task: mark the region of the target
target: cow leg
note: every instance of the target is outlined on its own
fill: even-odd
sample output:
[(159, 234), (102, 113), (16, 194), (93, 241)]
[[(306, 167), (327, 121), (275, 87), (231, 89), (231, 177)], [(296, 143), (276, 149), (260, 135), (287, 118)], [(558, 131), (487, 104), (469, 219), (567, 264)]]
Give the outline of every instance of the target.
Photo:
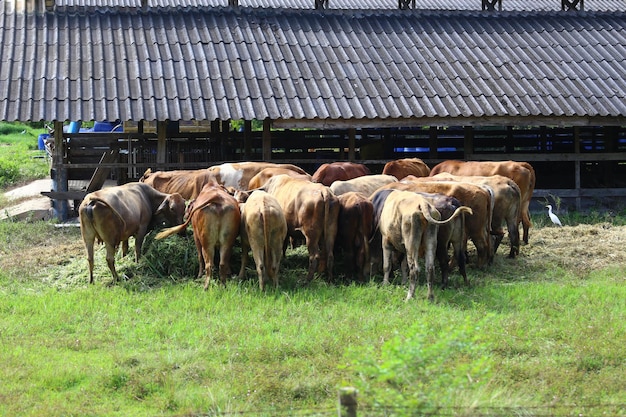
[(198, 253), (201, 253), (200, 257), (203, 258), (204, 262), (200, 267), (200, 272), (199, 277), (204, 273), (206, 277), (205, 278), (204, 290), (207, 290), (209, 285), (210, 285), (213, 267), (214, 258), (215, 254), (215, 246), (211, 244), (202, 247), (202, 250)]
[(392, 245), (383, 238), (382, 248), (383, 260), (383, 285), (390, 285), (390, 276), (392, 268), (393, 263), (392, 261), (394, 249)]
[[(245, 277), (245, 270), (248, 260), (248, 252), (250, 248), (249, 244), (242, 239), (241, 251), (241, 267), (239, 272), (238, 277), (239, 280), (243, 280)], [(254, 252), (253, 255), (254, 257)], [(255, 261), (256, 263), (256, 258)]]
[(442, 240), (438, 240), (436, 256), (438, 260), (441, 271), (442, 281), (442, 289), (446, 288), (448, 284), (449, 272), (449, 265), (450, 261), (448, 253), (448, 243)]
[(431, 301), (434, 300), (432, 285), (434, 278), (435, 267), (434, 267), (437, 248), (437, 242), (438, 226), (436, 225), (429, 224), (424, 236), (425, 260), (426, 278), (428, 299)]
[(93, 273), (94, 265), (94, 250), (95, 234), (92, 228), (90, 228), (84, 225), (81, 225), (81, 230), (83, 239), (85, 246), (87, 257), (89, 273), (89, 285), (94, 283)]
[(122, 257), (126, 256), (127, 255), (129, 250), (129, 246), (128, 239), (122, 241)]
[(521, 215), (521, 220), (523, 228), (523, 242), (528, 245), (529, 235), (529, 229), (532, 225), (529, 213), (529, 201), (522, 202)]
[(113, 277), (113, 280), (111, 284), (115, 284), (118, 280), (119, 279), (115, 266), (115, 256), (116, 248), (115, 246), (108, 243), (105, 244), (106, 250), (106, 260)]
[(408, 265), (409, 273), (409, 288), (407, 294), (406, 300), (408, 301), (414, 297), (417, 281), (419, 274), (419, 269), (418, 258), (407, 254), (406, 261)]
[(509, 258), (515, 258), (519, 254), (520, 238), (519, 233), (519, 229), (517, 224), (514, 219), (513, 221), (507, 221), (507, 226), (510, 243), (510, 249)]
[(307, 282), (312, 281), (315, 272), (317, 271), (320, 259), (319, 235), (312, 237), (308, 233), (305, 237), (307, 247), (309, 255), (309, 266), (307, 276)]
[(228, 278), (231, 274), (230, 262), (232, 250), (232, 244), (228, 244), (220, 246), (220, 253), (219, 274), (221, 283), (225, 285)]

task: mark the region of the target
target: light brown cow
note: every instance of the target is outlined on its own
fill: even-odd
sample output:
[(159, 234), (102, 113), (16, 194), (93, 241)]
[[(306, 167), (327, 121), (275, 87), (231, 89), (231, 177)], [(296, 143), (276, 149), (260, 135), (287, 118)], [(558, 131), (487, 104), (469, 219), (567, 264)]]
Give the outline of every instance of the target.
[(521, 208), (518, 226), (521, 221), (523, 228), (523, 242), (528, 244), (529, 234), (529, 230), (532, 225), (530, 217), (529, 207), (535, 186), (536, 176), (533, 168), (528, 162), (504, 161), (468, 161), (449, 160), (440, 163), (433, 168), (430, 175), (435, 175), (442, 172), (446, 172), (457, 175), (475, 175), (484, 176), (501, 175), (512, 179), (519, 187), (521, 194)]
[(374, 175), (366, 175), (344, 181), (340, 180), (335, 181), (330, 185), (330, 189), (338, 196), (348, 192), (358, 192), (363, 194), (368, 197), (379, 188), (389, 183), (397, 181), (397, 178), (391, 175), (385, 175), (378, 174)]
[(347, 180), (365, 175), (369, 175), (371, 173), (368, 167), (359, 163), (343, 161), (322, 164), (315, 172), (312, 177), (314, 182), (320, 183), (329, 187), (334, 181), (341, 180), (343, 181)]
[(296, 239), (304, 236), (309, 255), (309, 265), (307, 277), (307, 282), (311, 281), (315, 272), (327, 271), (328, 278), (332, 280), (334, 257), (333, 250), (337, 232), (337, 224), (339, 209), (339, 203), (337, 197), (324, 185), (297, 178), (292, 178), (286, 175), (277, 175), (268, 180), (263, 189), (276, 198), (283, 209), (288, 224), (288, 236)]
[(390, 161), (386, 163), (383, 169), (383, 174), (393, 175), (400, 180), (404, 179), (406, 176), (411, 175), (418, 177), (427, 177), (430, 173), (430, 167), (419, 158), (405, 158)]
[(97, 239), (105, 244), (106, 250), (106, 260), (113, 277), (113, 284), (119, 279), (115, 266), (115, 253), (120, 243), (123, 243), (123, 255), (126, 255), (128, 240), (131, 236), (135, 238), (135, 260), (140, 259), (143, 242), (147, 233), (155, 227), (163, 224), (169, 226), (182, 223), (185, 210), (185, 201), (180, 194), (168, 194), (158, 191), (145, 183), (133, 182), (121, 186), (109, 187), (88, 194), (82, 202), (79, 208), (79, 216), (81, 232), (86, 249), (89, 267), (89, 283), (93, 284), (94, 250), (94, 241)]
[[(481, 267), (491, 262), (493, 257), (493, 248), (491, 236), (491, 228), (493, 208), (493, 198), (489, 191), (482, 187), (474, 184), (449, 182), (445, 181), (433, 181), (428, 177), (413, 178), (407, 177), (402, 183), (412, 183), (417, 185), (410, 190), (413, 191), (441, 194), (454, 197), (460, 201), (463, 205), (471, 208), (473, 213), (466, 216), (465, 221), (467, 235), (475, 245), (477, 253), (477, 266)], [(394, 183), (387, 186), (393, 187)]]
[[(472, 213), (469, 207), (467, 211), (444, 224), (440, 225), (437, 236), (437, 249), (436, 256), (439, 262), (442, 278), (442, 288), (447, 287), (450, 268), (450, 259), (448, 251), (450, 246), (452, 246), (453, 252), (453, 257), (457, 265), (466, 285), (469, 285), (466, 270), (466, 243), (467, 239), (465, 221), (465, 216)], [(463, 205), (456, 198), (442, 194), (427, 193), (418, 191), (420, 187), (410, 182), (398, 182), (382, 188), (374, 194), (371, 198), (374, 204), (375, 212), (380, 213), (385, 200), (389, 193), (398, 190), (415, 192), (421, 195), (434, 205), (441, 215), (441, 220), (447, 220), (451, 218), (456, 209)]]
[(292, 177), (297, 178), (305, 179), (312, 182), (312, 176), (306, 173), (303, 174), (299, 172), (292, 169), (281, 167), (268, 167), (270, 168), (265, 168), (251, 178), (248, 185), (248, 190), (253, 190), (262, 187), (271, 177), (284, 174)]
[(369, 272), (370, 254), (369, 240), (373, 232), (374, 215), (372, 202), (363, 194), (356, 192), (348, 192), (338, 196), (340, 207), (338, 219), (337, 237), (335, 243), (336, 248), (343, 251), (345, 260), (347, 275), (360, 281), (364, 282)]
[(256, 190), (249, 195), (244, 203), (240, 204), (241, 212), (241, 226), (240, 230), (242, 245), (242, 257), (239, 278), (243, 279), (245, 275), (245, 269), (248, 259), (248, 251), (251, 249), (255, 263), (261, 291), (265, 290), (265, 284), (271, 279), (276, 289), (279, 283), (278, 274), (279, 267), (283, 254), (283, 247), (287, 232), (287, 222), (281, 206), (275, 198), (263, 190)]
[(207, 183), (198, 196), (188, 207), (188, 218), (183, 224), (166, 229), (156, 235), (156, 239), (162, 239), (186, 229), (189, 223), (192, 223), (194, 238), (198, 254), (199, 269), (198, 278), (206, 274), (204, 289), (208, 288), (211, 280), (215, 251), (219, 249), (219, 275), (221, 283), (225, 285), (227, 277), (231, 274), (230, 260), (234, 244), (239, 233), (241, 218), (238, 202), (221, 186)]
[(247, 190), (251, 179), (262, 170), (266, 168), (281, 168), (288, 169), (303, 175), (309, 175), (301, 168), (292, 164), (281, 164), (265, 162), (240, 162), (238, 163), (225, 163), (210, 167), (209, 171), (216, 177), (218, 182), (227, 188), (231, 188), (235, 190)]
[(494, 207), (491, 227), (494, 238), (494, 242), (493, 251), (496, 252), (504, 236), (503, 223), (507, 224), (507, 229), (510, 242), (510, 248), (509, 257), (514, 259), (519, 252), (520, 240), (518, 221), (520, 217), (521, 203), (521, 194), (519, 188), (515, 182), (509, 178), (500, 175), (486, 176), (460, 176), (447, 173), (444, 172), (430, 177), (435, 180), (453, 181), (462, 182), (468, 182), (479, 185), (485, 185), (491, 188), (494, 192)]
[(211, 183), (217, 184), (217, 179), (208, 169), (188, 170), (158, 171), (153, 172), (150, 168), (145, 171), (143, 175), (139, 180), (164, 193), (179, 193), (184, 199), (188, 200), (195, 199), (206, 183)]
[(468, 211), (468, 207), (459, 207), (448, 220), (441, 221), (439, 212), (429, 201), (418, 193), (397, 190), (389, 194), (384, 202), (378, 227), (382, 238), (384, 283), (388, 283), (392, 265), (393, 252), (405, 253), (409, 273), (409, 289), (407, 295), (407, 301), (414, 296), (419, 270), (419, 258), (422, 253), (425, 260), (426, 277), (429, 301), (433, 299), (432, 284), (434, 276), (434, 262), (436, 253), (438, 228), (440, 224), (445, 224), (464, 212)]

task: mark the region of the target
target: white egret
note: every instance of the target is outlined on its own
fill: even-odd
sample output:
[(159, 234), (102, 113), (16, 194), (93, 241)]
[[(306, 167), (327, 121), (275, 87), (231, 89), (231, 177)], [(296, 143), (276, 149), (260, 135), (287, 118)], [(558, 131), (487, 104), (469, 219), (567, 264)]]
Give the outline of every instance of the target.
[(552, 211), (552, 206), (548, 204), (546, 207), (547, 209), (548, 207), (548, 214), (550, 218), (553, 223), (559, 226), (562, 226), (562, 224), (558, 217)]

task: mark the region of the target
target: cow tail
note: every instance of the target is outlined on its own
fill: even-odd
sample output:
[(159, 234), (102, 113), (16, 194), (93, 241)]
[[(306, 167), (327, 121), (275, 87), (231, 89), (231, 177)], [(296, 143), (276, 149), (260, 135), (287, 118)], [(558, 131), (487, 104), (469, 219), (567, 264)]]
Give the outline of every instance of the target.
[(448, 219), (444, 220), (438, 220), (433, 218), (430, 211), (430, 206), (426, 204), (426, 207), (421, 207), (421, 210), (424, 216), (429, 223), (434, 224), (441, 225), (446, 224), (451, 221), (459, 215), (465, 213), (470, 215), (474, 213), (471, 208), (466, 206), (462, 206), (457, 208), (454, 212)]
[(164, 229), (155, 236), (155, 239), (159, 240), (180, 232), (186, 229), (189, 224), (190, 223), (194, 213), (199, 210), (205, 208), (212, 203), (208, 201), (203, 204), (199, 206), (194, 206), (192, 211), (189, 214), (186, 221), (179, 225)]
[(265, 265), (272, 265), (274, 261), (271, 257), (270, 244), (270, 233), (268, 221), (267, 216), (267, 211), (268, 209), (264, 201), (264, 209), (260, 212), (261, 219), (260, 219), (263, 226), (264, 240), (264, 251)]
[(91, 197), (90, 201), (88, 205), (89, 209), (87, 213), (89, 217), (90, 221), (93, 221), (93, 208), (96, 203), (100, 203), (104, 205), (109, 208), (120, 221), (123, 226), (124, 231), (127, 226), (124, 218), (120, 215), (118, 211), (113, 208), (108, 202), (100, 198), (96, 197)]

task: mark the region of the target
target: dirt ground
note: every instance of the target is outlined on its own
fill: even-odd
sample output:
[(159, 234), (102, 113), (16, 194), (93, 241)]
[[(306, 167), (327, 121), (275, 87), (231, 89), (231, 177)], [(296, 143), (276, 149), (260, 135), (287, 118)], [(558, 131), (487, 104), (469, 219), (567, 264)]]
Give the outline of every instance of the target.
[(51, 191), (51, 179), (48, 178), (34, 181), (28, 184), (10, 190), (4, 193), (4, 196), (8, 202), (8, 206), (0, 210), (0, 220), (11, 218), (22, 220), (28, 219), (47, 220), (53, 216), (51, 200), (47, 197), (41, 195), (42, 191)]

